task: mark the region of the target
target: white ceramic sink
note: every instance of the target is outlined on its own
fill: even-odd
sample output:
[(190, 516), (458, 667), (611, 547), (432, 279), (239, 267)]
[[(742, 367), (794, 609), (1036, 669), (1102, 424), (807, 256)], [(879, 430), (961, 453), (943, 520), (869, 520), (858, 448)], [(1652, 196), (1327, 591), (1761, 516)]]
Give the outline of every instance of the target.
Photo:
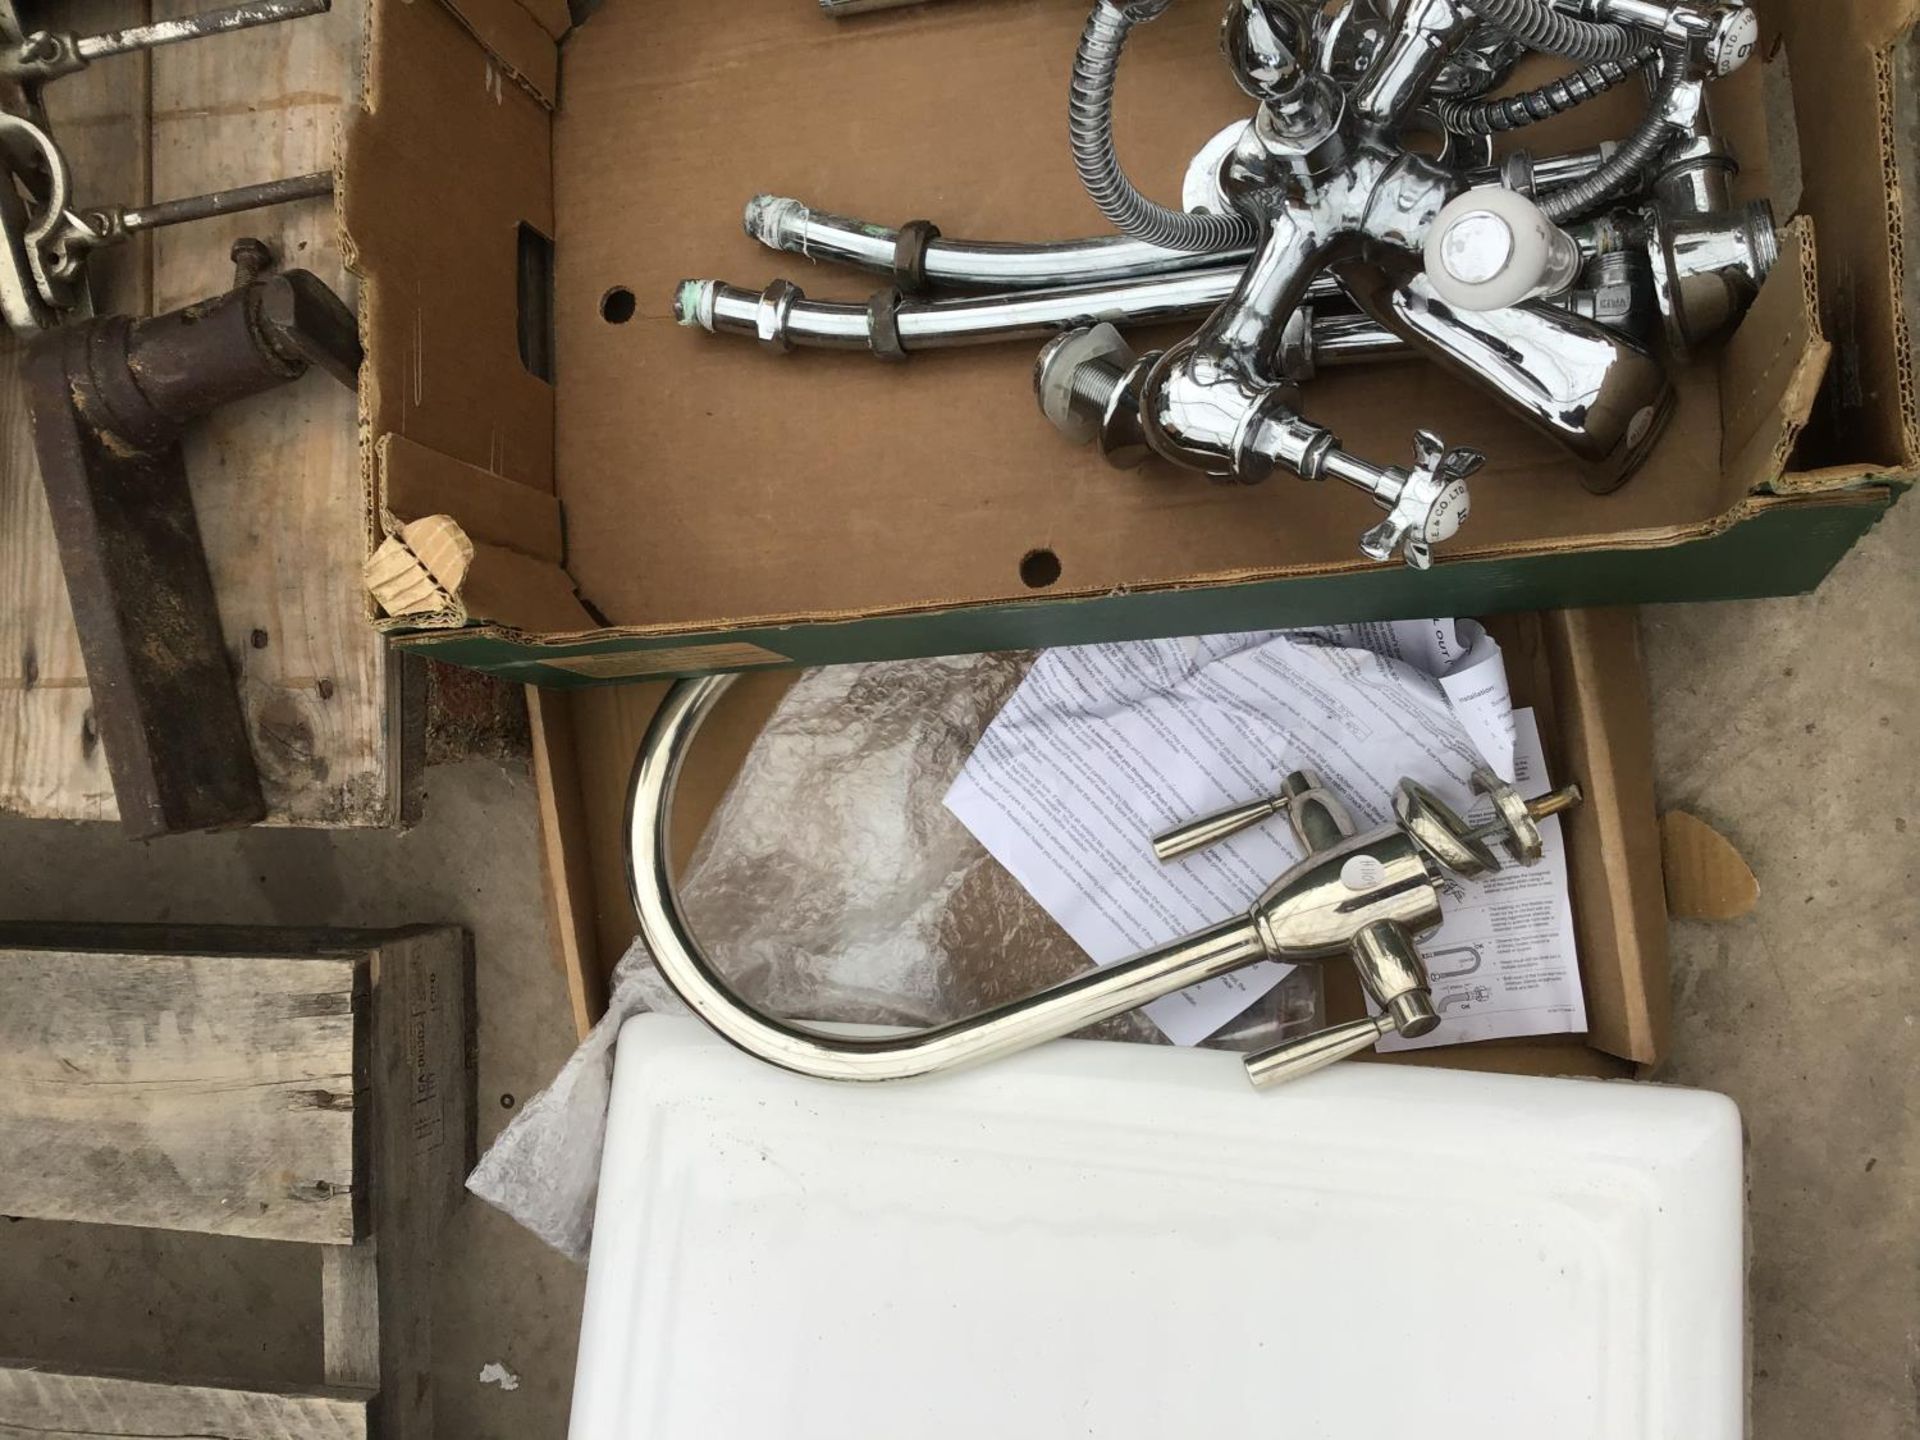
[(1743, 1157), (1738, 1111), (1726, 1097), (1687, 1089), (1347, 1063), (1268, 1093), (1250, 1089), (1236, 1056), (1215, 1052), (1063, 1041), (956, 1076), (861, 1087), (792, 1077), (733, 1050), (694, 1021), (643, 1015), (622, 1030), (580, 1349), (571, 1440), (941, 1440), (945, 1437), (1236, 1437), (1426, 1440), (1735, 1440), (1743, 1415)]

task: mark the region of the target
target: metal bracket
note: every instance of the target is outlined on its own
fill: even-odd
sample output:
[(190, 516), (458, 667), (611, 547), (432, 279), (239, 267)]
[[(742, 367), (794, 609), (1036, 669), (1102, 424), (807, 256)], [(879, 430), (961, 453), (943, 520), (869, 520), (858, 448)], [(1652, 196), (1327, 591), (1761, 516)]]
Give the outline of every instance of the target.
[[(92, 692), (95, 718), (125, 828), (138, 837), (250, 823), (265, 810), (188, 486), (181, 440), (186, 425), (225, 404), (287, 384), (317, 364), (351, 387), (361, 358), (351, 311), (313, 274), (299, 270), (244, 282), (223, 295), (146, 320), (113, 315), (61, 327), (35, 341), (25, 364), (34, 440)], [(236, 258), (252, 268), (259, 258), (255, 243), (236, 247)]]

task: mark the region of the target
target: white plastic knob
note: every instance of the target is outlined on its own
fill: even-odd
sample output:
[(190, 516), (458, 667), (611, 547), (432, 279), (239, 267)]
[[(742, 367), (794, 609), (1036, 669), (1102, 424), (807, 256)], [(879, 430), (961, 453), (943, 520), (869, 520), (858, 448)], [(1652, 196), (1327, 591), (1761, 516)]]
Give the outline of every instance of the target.
[(1482, 311), (1504, 308), (1538, 296), (1557, 293), (1571, 285), (1580, 267), (1579, 247), (1526, 196), (1499, 186), (1482, 186), (1459, 195), (1440, 210), (1428, 232), (1424, 253), (1426, 276), (1440, 298), (1461, 310)]
[(1723, 77), (1743, 65), (1752, 54), (1759, 41), (1759, 25), (1757, 16), (1753, 10), (1743, 5), (1721, 12), (1714, 28), (1705, 41), (1704, 56), (1716, 77)]

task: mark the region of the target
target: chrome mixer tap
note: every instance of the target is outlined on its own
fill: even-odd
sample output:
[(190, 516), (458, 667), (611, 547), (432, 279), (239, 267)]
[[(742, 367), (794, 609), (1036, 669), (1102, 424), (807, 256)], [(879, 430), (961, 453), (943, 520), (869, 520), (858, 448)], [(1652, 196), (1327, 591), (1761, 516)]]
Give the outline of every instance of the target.
[[(1178, 210), (1148, 199), (1124, 172), (1112, 136), (1117, 76), (1130, 32), (1164, 13), (1171, 0), (1095, 0), (1076, 51), (1068, 106), (1071, 149), (1083, 187), (1119, 234), (1041, 244), (956, 240), (925, 219), (882, 228), (767, 194), (748, 202), (745, 229), (770, 247), (883, 272), (893, 281), (862, 307), (808, 301), (783, 280), (756, 295), (711, 281), (686, 281), (675, 304), (682, 324), (757, 338), (769, 348), (858, 348), (895, 361), (918, 349), (1053, 333), (1035, 371), (1039, 408), (1067, 436), (1126, 468), (1156, 459), (1249, 485), (1279, 472), (1351, 483), (1388, 513), (1361, 537), (1362, 554), (1423, 567), (1468, 516), (1465, 481), (1483, 458), (1418, 429), (1411, 466), (1363, 458), (1310, 418), (1299, 387), (1317, 366), (1420, 355), (1461, 378), (1564, 448), (1581, 483), (1599, 493), (1626, 482), (1658, 441), (1676, 401), (1669, 365), (1740, 318), (1777, 254), (1770, 209), (1732, 206), (1724, 182), (1731, 160), (1705, 123), (1704, 88), (1748, 59), (1759, 34), (1750, 8), (1715, 0), (1228, 0), (1220, 36), (1225, 61), (1255, 112), (1211, 138), (1188, 165)], [(1493, 155), (1490, 142), (1636, 79), (1649, 89), (1644, 118), (1619, 141), (1563, 156)], [(1111, 329), (1205, 313), (1197, 331), (1169, 348), (1138, 355)], [(1505, 92), (1516, 63), (1535, 52), (1583, 63), (1518, 94)], [(943, 288), (989, 293), (940, 300)]]
[(1203, 844), (1283, 809), (1307, 856), (1275, 880), (1246, 910), (1192, 934), (955, 1022), (886, 1036), (831, 1034), (762, 1013), (740, 999), (695, 937), (677, 896), (670, 860), (673, 797), (681, 768), (699, 729), (734, 679), (725, 675), (676, 682), (663, 701), (639, 751), (629, 792), (627, 854), (631, 890), (642, 937), (662, 974), (694, 1013), (738, 1047), (774, 1065), (818, 1078), (864, 1082), (908, 1078), (996, 1058), (1070, 1033), (1191, 985), (1266, 960), (1295, 964), (1351, 960), (1380, 1015), (1323, 1030), (1245, 1058), (1249, 1079), (1258, 1087), (1293, 1079), (1369, 1047), (1383, 1035), (1424, 1036), (1442, 1023), (1415, 943), (1439, 928), (1447, 877), (1484, 875), (1502, 865), (1488, 841), (1502, 843), (1517, 863), (1533, 864), (1543, 853), (1538, 821), (1579, 803), (1580, 791), (1571, 785), (1529, 802), (1488, 771), (1473, 783), (1494, 801), (1494, 818), (1475, 827), (1425, 787), (1406, 779), (1395, 788), (1393, 822), (1359, 832), (1342, 800), (1309, 770), (1286, 774), (1274, 803), (1230, 826), (1211, 816)]

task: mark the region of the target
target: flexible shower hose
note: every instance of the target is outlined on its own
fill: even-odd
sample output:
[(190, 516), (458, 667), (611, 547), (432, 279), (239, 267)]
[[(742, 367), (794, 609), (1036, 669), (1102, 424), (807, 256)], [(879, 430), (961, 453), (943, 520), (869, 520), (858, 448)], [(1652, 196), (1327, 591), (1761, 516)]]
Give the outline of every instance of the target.
[(1646, 47), (1624, 61), (1601, 60), (1524, 92), (1502, 98), (1461, 101), (1436, 96), (1435, 108), (1446, 129), (1458, 134), (1486, 135), (1520, 128), (1565, 112), (1610, 89), (1645, 68), (1658, 52)]
[(1586, 21), (1560, 13), (1546, 0), (1462, 0), (1468, 10), (1535, 49), (1563, 57), (1586, 60), (1623, 60), (1631, 57), (1645, 42), (1633, 29), (1617, 24)]
[(1675, 131), (1665, 112), (1687, 73), (1687, 57), (1683, 47), (1670, 47), (1662, 55), (1663, 72), (1647, 111), (1638, 127), (1598, 169), (1585, 178), (1534, 198), (1547, 219), (1557, 222), (1577, 216), (1611, 198), (1633, 182), (1672, 140)]
[(1084, 187), (1107, 220), (1125, 235), (1150, 244), (1184, 252), (1201, 253), (1250, 247), (1258, 241), (1258, 222), (1243, 214), (1208, 215), (1190, 214), (1160, 205), (1140, 193), (1125, 175), (1117, 155), (1112, 130), (1113, 97), (1119, 60), (1128, 34), (1136, 21), (1127, 11), (1107, 0), (1096, 0), (1076, 53), (1070, 96), (1070, 136), (1075, 163)]

